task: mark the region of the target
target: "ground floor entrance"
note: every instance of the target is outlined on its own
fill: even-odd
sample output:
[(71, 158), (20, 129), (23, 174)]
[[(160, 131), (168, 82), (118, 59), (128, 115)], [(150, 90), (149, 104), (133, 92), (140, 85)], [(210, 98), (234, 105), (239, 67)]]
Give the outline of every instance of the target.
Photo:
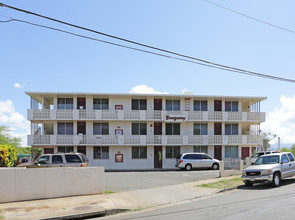
[(154, 149), (154, 168), (162, 168), (162, 146), (155, 146)]

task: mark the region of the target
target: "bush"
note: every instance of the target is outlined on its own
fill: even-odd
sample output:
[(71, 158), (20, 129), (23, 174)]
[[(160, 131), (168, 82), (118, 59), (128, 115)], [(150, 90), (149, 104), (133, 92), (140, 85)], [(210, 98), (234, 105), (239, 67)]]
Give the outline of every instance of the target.
[(0, 145), (0, 167), (12, 167), (16, 164), (17, 158), (17, 152), (16, 148), (9, 145)]

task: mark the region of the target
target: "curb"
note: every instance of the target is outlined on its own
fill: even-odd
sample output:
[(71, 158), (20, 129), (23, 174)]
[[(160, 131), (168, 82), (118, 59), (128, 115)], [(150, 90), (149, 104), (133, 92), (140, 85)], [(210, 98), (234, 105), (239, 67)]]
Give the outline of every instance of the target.
[(83, 219), (87, 218), (102, 217), (107, 215), (111, 215), (120, 213), (125, 212), (130, 210), (128, 209), (109, 209), (111, 210), (106, 210), (93, 212), (83, 213), (68, 215), (63, 216), (59, 216), (47, 218), (42, 218), (38, 220), (61, 220), (68, 219), (66, 220), (73, 219)]
[(233, 187), (221, 189), (214, 194), (216, 194), (228, 191), (232, 190), (237, 189), (237, 185), (236, 187)]

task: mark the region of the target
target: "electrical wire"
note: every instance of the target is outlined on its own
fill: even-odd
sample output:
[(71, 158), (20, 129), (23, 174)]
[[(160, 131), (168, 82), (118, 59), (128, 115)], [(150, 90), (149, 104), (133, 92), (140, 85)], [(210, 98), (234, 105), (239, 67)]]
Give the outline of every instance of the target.
[(295, 31), (276, 25), (270, 23), (247, 15), (234, 10), (223, 6), (214, 2), (212, 2), (208, 0), (203, 0), (209, 3), (224, 9), (232, 12), (242, 16), (256, 21), (267, 25), (270, 26), (286, 31), (291, 33), (295, 34)]
[[(295, 80), (276, 76), (250, 71), (242, 69), (224, 65), (201, 59), (181, 54), (167, 50), (148, 45), (140, 43), (119, 37), (111, 35), (101, 32), (87, 28), (72, 24), (42, 15), (32, 12), (17, 8), (1, 3), (0, 2), (0, 6), (9, 8), (15, 10), (47, 19), (53, 21), (60, 23), (77, 28), (92, 32), (98, 34), (112, 38), (140, 46), (159, 51), (186, 58), (182, 60), (184, 61), (189, 62), (187, 59), (191, 59), (199, 62), (190, 62), (194, 63), (201, 65), (215, 68), (233, 72), (265, 78), (282, 81), (295, 83)], [(142, 52), (146, 52), (148, 53), (166, 57), (171, 59), (171, 56), (161, 54), (161, 55), (157, 53), (136, 48), (133, 48), (133, 50), (137, 50)], [(48, 28), (51, 29), (56, 30), (67, 33), (68, 32), (63, 30), (52, 28)], [(31, 22), (25, 22), (18, 19), (13, 20), (27, 23)], [(120, 45), (121, 47), (123, 47), (131, 49), (131, 47)], [(81, 37), (87, 38), (91, 38), (82, 35), (78, 35)], [(120, 44), (118, 44), (107, 42), (111, 44), (119, 46)], [(42, 27), (43, 26), (31, 23), (33, 25)], [(179, 61), (183, 58), (177, 58)], [(78, 34), (70, 33), (77, 36)], [(177, 59), (174, 56), (173, 59)]]

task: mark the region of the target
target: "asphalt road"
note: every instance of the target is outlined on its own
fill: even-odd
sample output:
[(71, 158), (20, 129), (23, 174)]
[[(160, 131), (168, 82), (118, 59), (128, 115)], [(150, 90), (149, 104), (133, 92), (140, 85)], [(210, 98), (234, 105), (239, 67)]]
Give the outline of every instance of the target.
[(105, 217), (107, 219), (138, 219), (142, 220), (161, 219), (173, 220), (174, 219), (211, 219), (242, 220), (257, 219), (261, 220), (268, 219), (266, 220), (278, 219), (282, 220), (286, 219), (290, 220), (295, 218), (295, 178), (283, 181), (282, 186), (276, 188), (272, 188), (268, 185), (255, 185), (252, 189), (252, 187), (239, 186), (237, 190), (221, 193), (210, 198), (202, 199), (196, 199), (192, 201), (183, 203), (179, 205), (162, 208), (158, 208), (151, 210), (141, 211)]
[(130, 191), (132, 190), (145, 189), (179, 184), (201, 180), (210, 179), (215, 178), (219, 176), (219, 171), (207, 170), (202, 170), (184, 171), (178, 170), (180, 171), (148, 171), (126, 172), (105, 172), (105, 182), (106, 190), (114, 192)]

